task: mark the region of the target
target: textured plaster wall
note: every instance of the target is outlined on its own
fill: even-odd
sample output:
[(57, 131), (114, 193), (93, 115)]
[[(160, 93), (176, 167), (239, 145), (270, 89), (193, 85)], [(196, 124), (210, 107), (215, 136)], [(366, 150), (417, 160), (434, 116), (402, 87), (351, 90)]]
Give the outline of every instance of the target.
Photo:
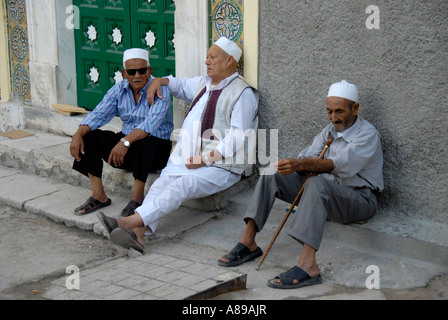
[[(331, 1), (325, 0), (303, 1), (279, 0), (260, 0), (260, 53), (259, 57), (260, 123), (262, 128), (279, 129), (279, 158), (296, 156), (328, 122), (325, 107), (327, 90), (332, 83), (344, 79), (357, 84), (360, 92), (360, 115), (374, 124), (381, 133), (385, 158), (384, 170), (386, 189), (381, 198), (381, 213), (386, 214), (403, 214), (416, 218), (428, 218), (437, 222), (448, 223), (448, 153), (446, 143), (448, 139), (448, 95), (448, 0), (418, 1), (357, 1), (347, 0)], [(367, 15), (366, 8), (370, 5), (377, 5), (380, 11), (380, 30), (369, 30), (366, 26)]]

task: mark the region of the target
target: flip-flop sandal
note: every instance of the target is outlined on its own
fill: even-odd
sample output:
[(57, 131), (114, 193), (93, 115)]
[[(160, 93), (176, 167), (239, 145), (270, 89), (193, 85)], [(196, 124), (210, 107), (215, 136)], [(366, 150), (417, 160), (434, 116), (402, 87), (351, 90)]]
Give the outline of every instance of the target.
[(123, 247), (127, 249), (132, 248), (142, 253), (143, 253), (144, 249), (143, 245), (141, 245), (138, 241), (137, 235), (133, 231), (124, 229), (122, 228), (117, 228), (112, 231), (110, 235), (111, 239), (114, 243)]
[[(75, 209), (74, 214), (80, 216), (86, 215), (95, 211), (110, 205), (111, 203), (111, 199), (107, 198), (109, 199), (105, 202), (102, 202), (93, 198), (94, 197), (90, 197), (83, 205)], [(81, 213), (78, 212), (82, 210), (85, 212)]]
[[(268, 286), (273, 288), (280, 289), (293, 289), (320, 284), (322, 281), (321, 275), (312, 278), (302, 269), (296, 266), (281, 274), (275, 278), (268, 281)], [(276, 278), (281, 280), (281, 284), (275, 282)], [(298, 283), (294, 283), (294, 280), (300, 281)]]
[(126, 217), (131, 216), (135, 214), (135, 209), (141, 206), (137, 201), (133, 200), (132, 199), (122, 211), (121, 214), (122, 217)]
[(230, 252), (230, 253), (225, 256), (230, 262), (225, 262), (218, 259), (218, 265), (225, 267), (231, 267), (238, 266), (244, 263), (255, 259), (263, 255), (261, 248), (257, 247), (256, 251), (251, 252), (249, 248), (242, 243), (238, 243)]

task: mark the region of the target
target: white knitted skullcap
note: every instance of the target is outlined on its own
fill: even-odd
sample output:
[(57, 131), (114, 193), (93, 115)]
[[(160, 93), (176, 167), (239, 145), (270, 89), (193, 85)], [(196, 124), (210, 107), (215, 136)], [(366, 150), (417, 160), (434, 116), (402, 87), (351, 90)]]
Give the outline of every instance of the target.
[(123, 65), (125, 65), (125, 62), (131, 59), (142, 59), (147, 61), (148, 62), (148, 66), (150, 65), (149, 60), (149, 53), (147, 50), (136, 48), (132, 48), (134, 49), (129, 49), (124, 52), (123, 61)]
[(243, 52), (242, 51), (235, 42), (234, 42), (230, 40), (225, 37), (222, 37), (213, 44), (217, 45), (219, 47), (235, 59), (235, 61), (239, 62)]
[(359, 102), (358, 94), (358, 90), (356, 86), (347, 82), (346, 80), (342, 80), (341, 82), (334, 83), (330, 88), (329, 90), (328, 97), (338, 97), (347, 99), (355, 102)]

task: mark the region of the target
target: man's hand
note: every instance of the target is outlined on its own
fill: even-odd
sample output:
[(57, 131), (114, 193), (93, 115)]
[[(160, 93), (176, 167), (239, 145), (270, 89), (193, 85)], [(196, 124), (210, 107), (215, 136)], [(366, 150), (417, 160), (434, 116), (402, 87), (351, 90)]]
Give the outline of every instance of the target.
[[(198, 156), (190, 157), (191, 158), (187, 159), (186, 166), (189, 169), (196, 169), (207, 166), (206, 162), (205, 161), (204, 156), (200, 155), (202, 156)], [(210, 162), (210, 163), (214, 163), (223, 159), (222, 155), (219, 151), (215, 150), (210, 153), (206, 155), (206, 156)]]
[(72, 139), (72, 141), (70, 147), (70, 152), (71, 156), (75, 158), (77, 162), (81, 161), (80, 153), (83, 154), (85, 154), (84, 147), (84, 143), (83, 138), (79, 135), (75, 134)]
[(187, 169), (197, 169), (206, 166), (205, 162), (203, 160), (202, 156), (195, 156), (188, 159), (187, 160), (186, 164)]
[(120, 167), (124, 162), (125, 155), (127, 154), (128, 150), (128, 149), (124, 144), (124, 143), (120, 141), (112, 150), (109, 157), (108, 162), (109, 165), (113, 165), (112, 164), (116, 167)]
[(283, 159), (273, 165), (273, 166), (277, 168), (278, 173), (282, 175), (288, 175), (293, 173), (299, 171), (300, 167), (300, 160), (296, 159)]
[(312, 172), (317, 174), (320, 173), (331, 173), (334, 169), (334, 164), (332, 160), (328, 159), (309, 158), (307, 159), (284, 159), (272, 165), (277, 168), (278, 173), (282, 175), (287, 175), (291, 174), (295, 172)]
[(163, 99), (163, 97), (161, 87), (164, 85), (168, 85), (169, 81), (168, 79), (162, 78), (156, 78), (151, 81), (151, 82), (148, 88), (147, 93), (147, 99), (150, 105), (154, 105), (155, 101), (155, 98), (156, 94), (159, 99)]
[(85, 153), (84, 146), (84, 142), (83, 138), (86, 134), (90, 132), (90, 127), (89, 127), (85, 125), (82, 125), (78, 128), (77, 132), (73, 135), (72, 140), (70, 147), (70, 153), (78, 162), (82, 160), (80, 154), (84, 155)]

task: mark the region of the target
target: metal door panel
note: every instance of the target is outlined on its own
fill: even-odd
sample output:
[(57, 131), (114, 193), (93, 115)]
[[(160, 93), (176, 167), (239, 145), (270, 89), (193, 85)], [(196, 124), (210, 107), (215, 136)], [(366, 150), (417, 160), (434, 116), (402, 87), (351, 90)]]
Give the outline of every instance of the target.
[[(121, 80), (122, 58), (125, 50), (134, 47), (146, 48), (150, 53), (151, 64), (154, 68), (153, 75), (158, 76), (164, 76), (168, 74), (175, 74), (174, 27), (174, 13), (175, 9), (174, 2), (169, 0), (73, 0), (73, 4), (80, 9), (80, 29), (75, 31), (78, 96), (78, 105), (92, 110), (99, 103), (110, 88)], [(151, 32), (155, 40), (152, 46), (151, 37)]]

